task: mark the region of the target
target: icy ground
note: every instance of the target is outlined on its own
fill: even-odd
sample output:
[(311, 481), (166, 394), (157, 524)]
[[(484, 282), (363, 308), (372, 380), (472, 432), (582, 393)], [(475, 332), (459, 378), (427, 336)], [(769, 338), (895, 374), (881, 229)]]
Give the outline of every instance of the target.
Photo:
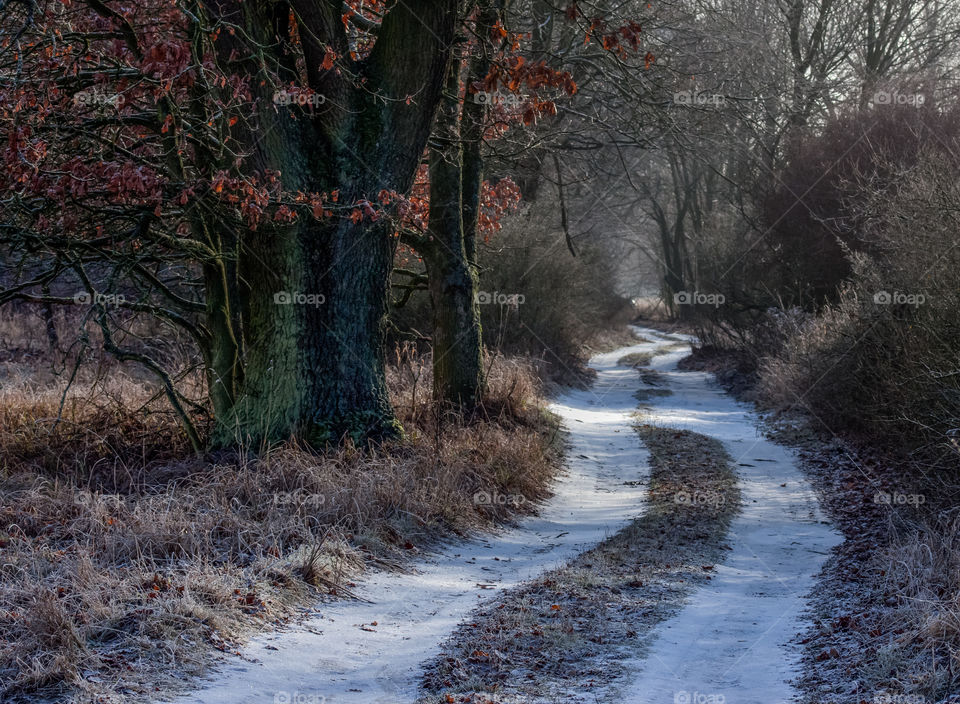
[[(375, 573), (364, 579), (355, 592), (366, 601), (344, 601), (318, 606), (316, 614), (295, 627), (255, 638), (239, 657), (228, 659), (198, 690), (175, 701), (216, 704), (408, 704), (416, 698), (421, 663), (437, 652), (442, 641), (480, 601), (529, 579), (601, 541), (643, 511), (648, 456), (631, 427), (637, 402), (632, 393), (643, 386), (635, 369), (616, 365), (619, 358), (633, 352), (649, 352), (687, 338), (638, 328), (647, 342), (595, 357), (590, 364), (599, 373), (591, 389), (567, 393), (550, 406), (571, 433), (567, 471), (554, 485), (554, 494), (535, 517), (523, 521), (518, 527), (471, 541), (453, 543), (418, 563), (411, 574)], [(788, 643), (801, 626), (799, 619), (812, 578), (839, 536), (824, 523), (815, 498), (788, 451), (759, 437), (752, 414), (717, 388), (707, 374), (677, 371), (676, 364), (688, 351), (680, 348), (654, 358), (651, 366), (662, 374), (673, 395), (652, 399), (650, 423), (688, 429), (721, 439), (739, 465), (744, 506), (727, 539), (732, 549), (726, 562), (717, 566), (711, 584), (694, 592), (687, 607), (662, 625), (646, 656), (629, 662), (636, 676), (601, 694), (600, 701), (669, 704), (774, 704), (790, 700), (795, 657)]]

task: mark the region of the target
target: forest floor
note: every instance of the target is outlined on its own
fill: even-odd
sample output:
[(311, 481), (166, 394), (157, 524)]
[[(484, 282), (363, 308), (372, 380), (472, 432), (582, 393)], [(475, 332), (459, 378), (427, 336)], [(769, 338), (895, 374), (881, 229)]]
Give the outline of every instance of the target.
[[(746, 403), (750, 380), (730, 361), (689, 354), (692, 337), (665, 326), (643, 326), (629, 345), (594, 356), (582, 388), (561, 390), (545, 414), (533, 386), (537, 374), (521, 360), (498, 361), (487, 418), (434, 438), (418, 381), (423, 366), (393, 372), (394, 397), (411, 437), (402, 454), (371, 460), (353, 451), (317, 460), (293, 447), (269, 458), (222, 462), (213, 476), (172, 465), (157, 454), (168, 437), (143, 427), (144, 478), (116, 470), (142, 465), (132, 455), (108, 472), (98, 454), (119, 448), (120, 411), (132, 401), (119, 393), (116, 406), (99, 407), (97, 443), (50, 445), (41, 431), (55, 414), (48, 396), (7, 387), (6, 474), (0, 474), (0, 575), (0, 637), (7, 660), (22, 666), (19, 683), (0, 673), (0, 701), (41, 701), (72, 686), (72, 702), (176, 701), (209, 704), (553, 704), (772, 704), (953, 704), (960, 670), (954, 635), (960, 627), (960, 518), (931, 503), (951, 492), (917, 482), (887, 458), (818, 431), (802, 418), (762, 416)], [(53, 482), (70, 468), (89, 467), (88, 476)], [(92, 411), (69, 409), (72, 429)]]
[[(319, 451), (290, 442), (265, 451), (193, 455), (180, 427), (154, 385), (129, 368), (95, 356), (73, 374), (53, 362), (33, 316), (0, 317), (0, 703), (68, 702), (107, 704), (149, 700), (191, 686), (221, 652), (235, 653), (252, 634), (275, 630), (312, 612), (325, 600), (349, 597), (355, 580), (370, 572), (401, 570), (448, 539), (479, 534), (535, 512), (562, 464), (562, 435), (556, 419), (546, 412), (541, 380), (546, 376), (531, 358), (498, 356), (488, 361), (488, 394), (478, 411), (465, 419), (437, 414), (429, 390), (430, 360), (410, 352), (387, 368), (391, 398), (406, 435), (399, 441), (372, 448), (345, 446)], [(524, 499), (499, 502), (500, 496)]]
[[(592, 359), (597, 376), (591, 388), (567, 392), (550, 407), (569, 430), (568, 468), (536, 515), (489, 537), (450, 544), (415, 563), (413, 571), (374, 574), (355, 588), (357, 599), (320, 605), (302, 625), (256, 638), (240, 657), (227, 656), (219, 671), (181, 702), (321, 702), (408, 703), (417, 700), (445, 702), (781, 702), (798, 694), (787, 681), (799, 675), (800, 650), (795, 637), (802, 628), (813, 578), (840, 537), (825, 523), (816, 498), (791, 454), (758, 433), (756, 416), (717, 387), (707, 373), (678, 371), (677, 362), (689, 353), (688, 337), (645, 329), (636, 330), (645, 341)], [(490, 501), (520, 501), (507, 495)]]

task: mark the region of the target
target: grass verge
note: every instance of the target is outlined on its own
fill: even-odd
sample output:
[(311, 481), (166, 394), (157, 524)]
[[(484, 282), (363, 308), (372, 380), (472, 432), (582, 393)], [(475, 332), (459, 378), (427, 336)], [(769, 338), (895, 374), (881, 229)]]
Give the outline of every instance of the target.
[(858, 704), (862, 702), (916, 704), (955, 702), (960, 688), (960, 524), (954, 508), (958, 487), (948, 484), (935, 485), (933, 478), (909, 471), (906, 465), (892, 462), (883, 454), (814, 432), (802, 423), (782, 419), (771, 427), (774, 439), (798, 449), (802, 468), (808, 474), (830, 519), (843, 533), (845, 539), (826, 562), (812, 594), (811, 614), (813, 623), (803, 634), (803, 675), (797, 680), (804, 704)]
[(133, 378), (77, 379), (68, 393), (54, 380), (42, 385), (24, 362), (0, 370), (0, 445), (4, 450), (0, 465), (0, 700), (9, 704), (47, 699), (78, 701), (139, 701), (159, 690), (173, 692), (186, 677), (201, 673), (220, 651), (233, 652), (254, 631), (275, 628), (321, 598), (350, 598), (351, 580), (370, 566), (398, 569), (444, 535), (469, 533), (514, 518), (511, 506), (477, 505), (476, 492), (525, 495), (519, 510), (534, 510), (559, 466), (558, 428), (542, 409), (534, 368), (520, 359), (499, 359), (490, 374), (490, 392), (482, 412), (472, 419), (439, 418), (429, 398), (429, 360), (407, 360), (389, 373), (393, 402), (408, 434), (404, 441), (367, 451), (348, 447), (318, 455), (288, 444), (256, 457), (240, 453), (195, 460), (176, 425), (155, 400), (156, 390)]

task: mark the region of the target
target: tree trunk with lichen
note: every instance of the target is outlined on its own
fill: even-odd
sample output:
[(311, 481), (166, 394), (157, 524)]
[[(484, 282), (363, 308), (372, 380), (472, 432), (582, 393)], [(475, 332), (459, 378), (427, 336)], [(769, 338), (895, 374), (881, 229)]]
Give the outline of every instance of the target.
[(460, 61), (453, 61), (449, 69), (444, 95), (438, 111), (429, 154), (430, 180), (430, 207), (428, 239), (418, 247), (427, 269), (429, 290), (433, 311), (433, 360), (434, 394), (436, 398), (466, 411), (481, 401), (484, 388), (481, 324), (477, 303), (476, 246), (475, 238), (481, 174), (478, 143), (467, 160), (461, 132), (461, 120), (466, 119), (469, 102), (465, 103), (461, 114), (460, 95)]
[[(238, 265), (244, 290), (236, 304), (244, 311), (242, 381), (231, 411), (218, 417), (214, 443), (223, 447), (241, 442), (254, 446), (294, 438), (316, 446), (349, 438), (358, 443), (397, 436), (401, 431), (391, 408), (385, 381), (384, 332), (389, 279), (396, 243), (392, 228), (380, 221), (333, 217), (318, 221), (302, 218), (290, 225), (269, 224), (243, 233)], [(343, 73), (320, 68), (328, 46), (342, 56), (350, 54), (339, 7), (332, 3), (290, 2), (300, 22), (314, 30), (309, 34), (300, 26), (309, 87), (327, 98), (319, 110), (302, 107), (263, 112), (260, 134), (243, 136), (252, 147), (256, 169), (281, 172), (285, 190), (312, 193), (338, 192), (340, 204), (374, 199), (381, 190), (405, 193), (411, 188), (426, 142), (446, 72), (457, 17), (455, 0), (421, 0), (395, 5), (385, 16), (371, 54), (356, 65), (364, 80), (362, 87), (346, 82)], [(274, 36), (288, 37), (291, 12), (278, 12), (274, 3), (260, 1), (237, 5), (236, 15), (261, 44), (270, 45)], [(295, 62), (279, 61), (296, 80)], [(269, 102), (270, 90), (264, 86), (260, 102)], [(225, 56), (232, 47), (226, 42), (220, 53)]]

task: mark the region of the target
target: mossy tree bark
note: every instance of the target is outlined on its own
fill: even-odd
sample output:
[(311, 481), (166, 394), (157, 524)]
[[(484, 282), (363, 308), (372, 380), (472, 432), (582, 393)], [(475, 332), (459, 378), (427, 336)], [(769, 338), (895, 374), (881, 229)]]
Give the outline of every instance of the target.
[[(428, 276), (428, 286), (434, 315), (433, 338), (434, 397), (460, 409), (469, 410), (481, 401), (484, 389), (481, 324), (477, 298), (477, 232), (483, 171), (482, 144), (484, 105), (473, 100), (469, 90), (461, 105), (460, 80), (464, 62), (460, 59), (451, 62), (429, 150), (430, 182), (429, 232), (426, 237), (415, 237), (410, 243), (422, 254)], [(466, 63), (466, 82), (468, 86), (484, 78), (491, 67), (486, 46)], [(486, 36), (498, 17), (498, 3), (483, 3), (477, 18), (478, 36)]]
[(476, 300), (477, 281), (474, 267), (468, 256), (464, 235), (463, 190), (463, 152), (460, 140), (459, 118), (460, 114), (460, 61), (455, 61), (449, 68), (445, 91), (437, 116), (434, 134), (429, 151), (430, 197), (429, 232), (419, 247), (428, 273), (428, 287), (434, 315), (433, 336), (433, 385), (435, 398), (462, 408), (471, 408), (479, 402), (483, 388), (482, 343), (479, 313)]
[[(485, 44), (469, 58), (466, 79), (468, 90), (460, 119), (460, 136), (463, 153), (463, 164), (461, 172), (462, 186), (462, 214), (465, 250), (470, 263), (476, 266), (477, 248), (477, 235), (484, 167), (482, 149), (486, 112), (485, 104), (474, 100), (469, 93), (469, 85), (484, 79), (490, 71), (492, 47)], [(494, 27), (504, 13), (504, 0), (487, 0), (479, 6), (476, 23), (479, 36), (490, 37)]]
[[(318, 446), (348, 436), (357, 442), (394, 436), (400, 431), (387, 396), (383, 345), (388, 283), (396, 243), (387, 224), (340, 217), (244, 231), (240, 239), (238, 266), (243, 286), (233, 307), (243, 311), (242, 383), (231, 411), (217, 418), (215, 444), (265, 443), (294, 437)], [(339, 2), (298, 1), (286, 3), (246, 1), (217, 4), (217, 14), (243, 27), (256, 46), (256, 53), (238, 33), (221, 37), (217, 48), (222, 61), (245, 55), (251, 76), (264, 71), (264, 61), (284, 78), (307, 85), (326, 99), (321, 108), (263, 109), (258, 134), (233, 133), (233, 137), (250, 148), (255, 169), (279, 171), (288, 191), (339, 193), (341, 204), (374, 199), (381, 190), (409, 192), (427, 139), (444, 80), (457, 21), (457, 0), (413, 0), (395, 5), (385, 16), (370, 55), (350, 66), (356, 74), (322, 68), (329, 49), (346, 58), (350, 51)], [(288, 22), (292, 15), (299, 26), (306, 75), (301, 77), (278, 39), (290, 36)], [(262, 105), (270, 105), (273, 82), (250, 81)]]

